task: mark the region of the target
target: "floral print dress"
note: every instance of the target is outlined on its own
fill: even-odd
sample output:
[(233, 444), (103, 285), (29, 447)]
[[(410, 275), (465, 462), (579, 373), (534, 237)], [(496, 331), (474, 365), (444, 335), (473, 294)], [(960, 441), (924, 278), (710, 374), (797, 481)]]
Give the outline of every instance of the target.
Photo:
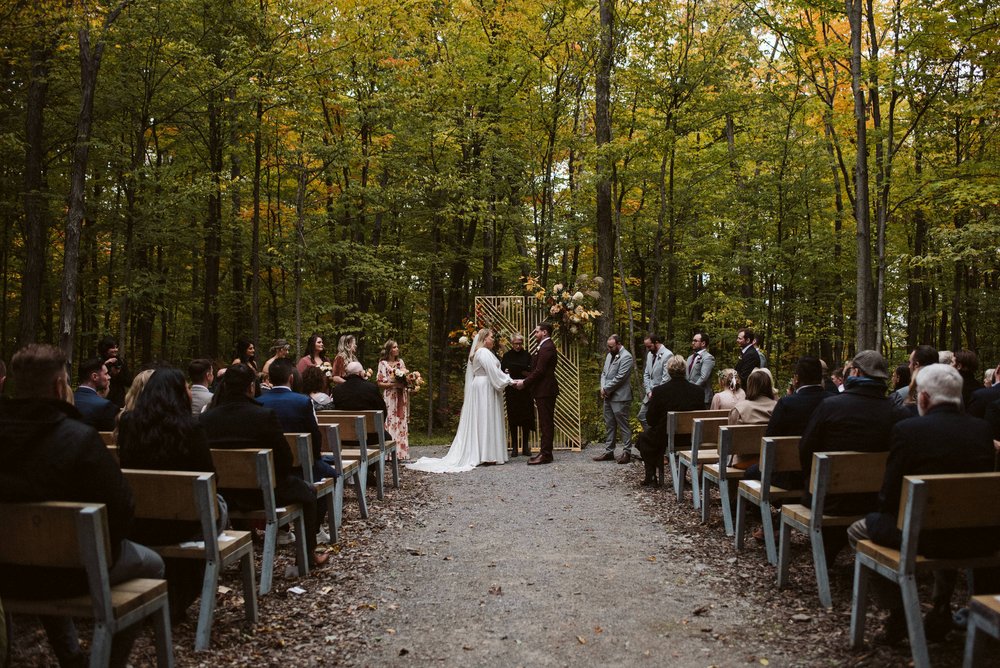
[(394, 383), (394, 388), (383, 389), (383, 395), (388, 411), (385, 423), (386, 431), (392, 436), (396, 443), (400, 459), (405, 460), (409, 459), (408, 440), (409, 394), (406, 383), (396, 381), (396, 370), (401, 370), (405, 374), (407, 370), (402, 358), (392, 362), (381, 360), (378, 367), (377, 382), (381, 384)]

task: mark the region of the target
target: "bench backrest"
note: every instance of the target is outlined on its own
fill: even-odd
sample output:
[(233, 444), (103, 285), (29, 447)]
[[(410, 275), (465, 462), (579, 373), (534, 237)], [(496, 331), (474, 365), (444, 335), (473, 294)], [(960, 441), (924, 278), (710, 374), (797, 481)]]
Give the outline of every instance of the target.
[(100, 431), (99, 434), (103, 441), (105, 445), (115, 445), (116, 441), (115, 437), (115, 433), (112, 431)]
[(321, 416), (328, 415), (362, 415), (365, 420), (365, 429), (368, 434), (378, 434), (381, 438), (385, 438), (384, 425), (384, 416), (381, 410), (358, 410), (354, 411), (340, 410), (327, 410), (317, 413), (318, 420)]
[(321, 429), (323, 425), (337, 425), (339, 428), (339, 436), (342, 444), (344, 442), (354, 441), (363, 443), (367, 441), (367, 434), (365, 424), (365, 417), (360, 413), (327, 413), (317, 414)]
[(897, 524), (903, 535), (900, 553), (900, 570), (905, 573), (913, 573), (919, 548), (918, 540), (921, 530), (994, 528), (1000, 526), (1000, 472), (981, 473), (905, 476)]
[(310, 444), (310, 434), (306, 433), (292, 433), (286, 432), (284, 435), (292, 455), (292, 462), (294, 467), (300, 467), (305, 472), (307, 465), (311, 472), (312, 460), (312, 456)]
[(695, 418), (693, 425), (692, 440), (692, 450), (709, 449), (715, 449), (719, 441), (719, 437), (720, 429), (728, 424), (728, 417), (720, 417), (704, 418)]
[(761, 452), (762, 440), (767, 429), (766, 423), (759, 425), (727, 425), (719, 428), (719, 449), (720, 461), (725, 460), (732, 456), (757, 455)]
[(810, 492), (813, 496), (812, 505), (814, 520), (823, 513), (826, 497), (833, 494), (877, 493), (881, 488), (889, 452), (818, 452), (813, 455), (813, 468), (810, 481)]
[(0, 542), (0, 564), (23, 565), (46, 567), (79, 568), (85, 566), (82, 554), (86, 533), (101, 540), (101, 548), (106, 556), (110, 551), (105, 505), (69, 502), (41, 502), (37, 503), (0, 503), (0, 524), (3, 528), (3, 538)]
[(272, 450), (242, 449), (212, 449), (211, 454), (216, 471), (218, 487), (226, 489), (260, 489), (263, 483), (262, 476), (268, 478), (267, 487), (273, 490), (275, 483), (273, 456)]
[(215, 474), (210, 472), (162, 471), (131, 469), (124, 468), (122, 472), (133, 492), (135, 520), (150, 519), (192, 521), (199, 522), (208, 560), (217, 559), (218, 544), (215, 538), (218, 513)]
[(696, 411), (674, 411), (668, 412), (667, 419), (667, 425), (668, 447), (674, 449), (674, 439), (676, 435), (681, 435), (692, 434), (694, 429), (694, 420), (701, 418), (709, 418), (728, 417), (729, 410), (698, 410)]
[(117, 445), (107, 445), (107, 449), (109, 453), (120, 467), (120, 460), (119, 449)]
[(799, 455), (800, 436), (772, 436), (762, 438), (761, 453), (761, 472), (768, 470), (772, 473), (782, 472), (801, 471), (801, 461)]
[(338, 472), (344, 472), (343, 463), (342, 450), (339, 432), (340, 426), (337, 424), (326, 424), (320, 423), (319, 427), (321, 435), (321, 453), (333, 455), (334, 461), (334, 466)]

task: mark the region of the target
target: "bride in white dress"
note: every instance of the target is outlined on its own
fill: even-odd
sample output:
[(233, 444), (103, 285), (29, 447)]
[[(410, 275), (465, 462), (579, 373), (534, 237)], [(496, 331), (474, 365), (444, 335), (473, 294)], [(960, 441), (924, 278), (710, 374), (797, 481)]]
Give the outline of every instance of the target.
[(443, 458), (423, 457), (407, 465), (408, 469), (437, 473), (469, 471), (482, 463), (504, 464), (507, 460), (507, 442), (504, 418), (503, 389), (512, 383), (511, 378), (502, 371), (498, 358), (493, 354), (494, 336), (490, 330), (482, 329), (477, 334), (471, 347), (466, 374), (464, 400), (457, 432), (448, 452)]

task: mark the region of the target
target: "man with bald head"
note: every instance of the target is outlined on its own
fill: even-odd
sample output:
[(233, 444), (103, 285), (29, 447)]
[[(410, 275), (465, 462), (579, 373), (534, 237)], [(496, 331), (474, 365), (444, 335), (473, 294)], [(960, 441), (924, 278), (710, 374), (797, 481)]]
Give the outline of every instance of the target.
[(375, 384), (370, 382), (364, 378), (364, 367), (356, 361), (348, 363), (345, 373), (345, 382), (335, 386), (331, 393), (334, 407), (339, 410), (381, 410), (386, 415), (387, 409), (382, 393)]

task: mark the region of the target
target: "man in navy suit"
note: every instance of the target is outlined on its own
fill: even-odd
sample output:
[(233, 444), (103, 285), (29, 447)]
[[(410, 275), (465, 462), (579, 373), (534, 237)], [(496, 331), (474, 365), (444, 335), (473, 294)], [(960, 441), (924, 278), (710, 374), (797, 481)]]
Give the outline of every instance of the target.
[(755, 338), (752, 330), (748, 328), (742, 328), (738, 330), (737, 339), (737, 344), (740, 349), (740, 359), (735, 368), (740, 380), (742, 387), (746, 387), (748, 377), (753, 370), (761, 366), (761, 361), (760, 356), (753, 344)]
[(100, 395), (109, 388), (110, 377), (104, 361), (99, 358), (92, 358), (81, 363), (78, 375), (78, 387), (74, 394), (74, 403), (81, 415), (82, 421), (100, 431), (114, 431), (116, 420), (119, 409), (117, 405)]
[[(976, 389), (972, 394), (967, 410), (968, 413), (976, 417), (985, 417), (986, 410), (988, 406), (1000, 399), (1000, 382), (995, 374), (994, 378), (995, 382), (991, 387)], [(1000, 365), (996, 368), (1000, 371)]]
[(279, 358), (274, 360), (269, 368), (269, 374), (272, 384), (272, 389), (261, 394), (256, 400), (265, 407), (273, 409), (284, 432), (289, 433), (310, 433), (314, 460), (320, 460), (321, 436), (315, 412), (310, 398), (291, 389), (295, 376), (295, 365), (287, 358)]

